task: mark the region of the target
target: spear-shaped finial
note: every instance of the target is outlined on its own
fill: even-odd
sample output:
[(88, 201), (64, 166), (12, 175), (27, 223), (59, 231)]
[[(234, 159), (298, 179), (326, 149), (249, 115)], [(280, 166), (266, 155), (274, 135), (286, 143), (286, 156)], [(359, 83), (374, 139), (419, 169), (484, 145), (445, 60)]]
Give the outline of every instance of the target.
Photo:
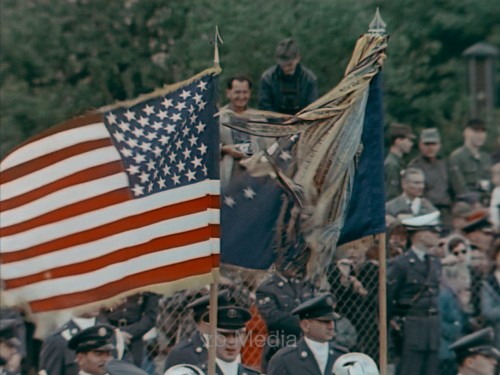
[(219, 42), (222, 46), (223, 42), (223, 41), (219, 33), (218, 27), (217, 24), (215, 28), (214, 45), (214, 63), (215, 67), (220, 67), (219, 52), (218, 48)]
[(379, 8), (377, 7), (375, 15), (369, 26), (368, 32), (371, 34), (384, 35), (386, 32), (386, 25), (380, 15)]

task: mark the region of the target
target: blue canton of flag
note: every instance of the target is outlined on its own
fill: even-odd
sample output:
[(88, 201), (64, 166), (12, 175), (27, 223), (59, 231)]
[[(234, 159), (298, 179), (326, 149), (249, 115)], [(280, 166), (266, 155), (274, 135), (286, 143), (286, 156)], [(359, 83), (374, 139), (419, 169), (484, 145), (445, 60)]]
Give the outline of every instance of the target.
[(165, 96), (149, 100), (128, 108), (118, 108), (104, 114), (104, 121), (123, 160), (133, 196), (137, 198), (174, 188), (195, 183), (214, 176), (208, 176), (209, 172), (215, 170), (207, 165), (210, 161), (207, 152), (211, 139), (206, 127), (213, 113), (207, 106), (211, 99), (206, 95), (212, 95), (212, 90), (207, 90), (208, 78), (202, 78)]
[[(283, 202), (283, 198), (285, 193), (274, 178), (268, 176), (264, 177), (253, 177), (246, 171), (232, 179), (227, 189), (222, 189), (221, 200), (221, 262), (253, 269), (267, 269), (273, 262), (276, 256), (275, 250), (277, 241), (275, 228)], [(292, 160), (291, 149), (298, 139), (298, 136), (293, 136), (279, 143), (284, 143), (272, 156), (275, 164), (284, 170)]]

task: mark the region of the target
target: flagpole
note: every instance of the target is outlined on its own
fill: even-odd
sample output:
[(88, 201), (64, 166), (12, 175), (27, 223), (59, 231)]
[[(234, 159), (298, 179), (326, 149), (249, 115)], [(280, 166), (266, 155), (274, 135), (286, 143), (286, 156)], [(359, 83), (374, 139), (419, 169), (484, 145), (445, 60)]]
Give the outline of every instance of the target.
[(216, 364), (215, 360), (216, 356), (216, 345), (217, 323), (218, 296), (218, 281), (210, 284), (210, 298), (209, 321), (210, 327), (208, 353), (208, 369), (207, 375), (216, 375)]
[(219, 50), (218, 47), (219, 43), (222, 44), (223, 44), (218, 28), (217, 24), (215, 28), (214, 43), (214, 65), (216, 68), (220, 68)]
[(387, 301), (386, 278), (387, 273), (386, 260), (386, 233), (382, 233), (377, 235), (379, 246), (379, 331), (379, 342), (380, 350), (379, 354), (380, 370), (380, 375), (387, 375), (387, 350), (388, 352), (387, 343)]

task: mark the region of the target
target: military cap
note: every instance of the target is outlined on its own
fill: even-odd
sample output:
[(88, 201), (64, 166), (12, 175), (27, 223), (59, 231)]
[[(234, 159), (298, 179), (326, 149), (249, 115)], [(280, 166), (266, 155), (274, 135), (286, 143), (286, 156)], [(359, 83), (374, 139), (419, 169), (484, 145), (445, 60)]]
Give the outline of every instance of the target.
[(390, 136), (393, 137), (403, 137), (407, 138), (414, 139), (416, 138), (415, 133), (414, 135), (412, 129), (409, 125), (405, 124), (396, 123), (392, 123), (390, 126)]
[(464, 124), (464, 128), (471, 128), (477, 130), (487, 130), (485, 122), (479, 119), (470, 119)]
[(332, 370), (332, 375), (380, 375), (377, 366), (375, 362), (372, 358), (365, 354), (356, 352), (352, 352), (344, 354), (337, 359), (334, 364)]
[(440, 211), (435, 211), (428, 214), (406, 218), (400, 221), (408, 231), (418, 231), (427, 230), (440, 231), (440, 226), (441, 224), (439, 220), (440, 215)]
[(434, 128), (429, 128), (421, 131), (420, 136), (420, 142), (424, 143), (440, 143), (441, 141), (440, 135), (438, 129)]
[(71, 338), (68, 343), (68, 347), (76, 352), (101, 351), (109, 351), (114, 349), (114, 345), (110, 342), (113, 335), (113, 327), (105, 324), (97, 324), (81, 331)]
[[(251, 315), (250, 311), (244, 308), (237, 306), (220, 306), (217, 311), (217, 328), (223, 330), (239, 330), (245, 328), (245, 324), (251, 319)], [(203, 317), (204, 321), (209, 321), (209, 314), (205, 314)]]
[(461, 230), (465, 233), (470, 233), (479, 230), (489, 233), (493, 233), (493, 229), (491, 224), (489, 218), (488, 210), (476, 210), (466, 217), (467, 223)]
[(324, 319), (334, 320), (337, 316), (334, 311), (334, 308), (336, 301), (335, 297), (331, 293), (326, 293), (317, 296), (303, 303), (295, 308), (292, 312), (293, 315), (298, 315), (301, 320), (305, 319), (326, 318)]
[(0, 341), (4, 342), (8, 345), (16, 347), (22, 345), (16, 336), (16, 319), (0, 319)]
[(128, 362), (120, 360), (114, 359), (110, 359), (105, 365), (106, 370), (109, 375), (147, 375), (148, 373)]
[(494, 331), (492, 327), (488, 327), (463, 337), (453, 343), (448, 347), (455, 352), (458, 362), (460, 363), (469, 356), (479, 354), (500, 360), (500, 351), (493, 346), (494, 336)]
[(164, 374), (165, 375), (204, 375), (204, 372), (196, 366), (188, 364), (180, 364), (169, 368)]
[(276, 51), (276, 60), (280, 63), (285, 63), (290, 61), (294, 59), (299, 56), (298, 46), (292, 38), (287, 38), (280, 41), (277, 46)]
[[(197, 299), (186, 306), (192, 309), (194, 314), (194, 319), (198, 322), (208, 311), (210, 303), (210, 293)], [(220, 306), (228, 305), (230, 298), (230, 294), (229, 290), (225, 289), (218, 292), (217, 299), (219, 307)]]
[(453, 206), (452, 211), (452, 216), (463, 218), (465, 219), (466, 218), (470, 215), (473, 210), (471, 205), (465, 202), (458, 202)]

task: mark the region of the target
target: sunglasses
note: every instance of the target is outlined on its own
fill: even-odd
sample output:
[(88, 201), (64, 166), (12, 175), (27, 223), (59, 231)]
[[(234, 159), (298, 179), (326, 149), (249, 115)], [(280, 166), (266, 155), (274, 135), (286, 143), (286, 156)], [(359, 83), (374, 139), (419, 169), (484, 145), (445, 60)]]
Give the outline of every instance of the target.
[(467, 253), (467, 249), (462, 249), (464, 250), (457, 251), (453, 251), (453, 254), (457, 256), (461, 254), (465, 254)]

